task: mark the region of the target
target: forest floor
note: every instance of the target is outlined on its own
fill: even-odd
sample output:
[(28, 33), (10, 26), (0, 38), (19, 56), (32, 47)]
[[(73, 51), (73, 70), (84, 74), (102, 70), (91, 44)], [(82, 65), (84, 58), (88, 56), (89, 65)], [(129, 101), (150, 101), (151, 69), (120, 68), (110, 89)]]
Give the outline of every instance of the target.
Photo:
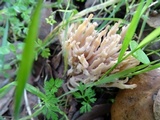
[[(43, 49), (42, 53), (37, 56), (34, 61), (32, 70), (28, 82), (32, 87), (28, 87), (24, 92), (22, 103), (20, 110), (20, 116), (21, 120), (29, 119), (34, 120), (43, 120), (47, 119), (58, 120), (62, 119), (63, 120), (111, 120), (111, 109), (112, 105), (115, 101), (115, 98), (120, 89), (116, 87), (99, 87), (95, 86), (86, 88), (87, 87), (81, 84), (82, 88), (78, 88), (79, 92), (73, 92), (70, 94), (66, 84), (71, 76), (67, 76), (67, 72), (64, 70), (70, 68), (70, 66), (66, 67), (65, 62), (68, 59), (64, 57), (62, 41), (60, 41), (60, 32), (57, 36), (57, 33), (52, 40), (48, 42), (46, 48)], [(7, 52), (8, 48), (3, 47), (3, 52), (0, 48), (0, 54), (4, 55), (3, 58), (3, 62), (0, 61), (0, 66), (5, 65), (5, 67), (1, 68), (0, 72), (0, 120), (9, 120), (13, 119), (14, 109), (14, 94), (16, 88), (14, 82), (16, 78), (17, 73), (20, 60), (19, 56), (22, 54), (23, 42), (24, 37), (20, 35), (13, 30), (14, 22), (12, 25), (11, 21), (9, 25), (8, 39), (10, 50), (14, 45), (15, 52)], [(83, 11), (90, 9), (95, 6), (105, 3), (104, 0), (75, 0), (69, 3), (67, 2), (71, 0), (65, 0), (61, 3), (53, 1), (48, 1), (43, 3), (48, 7), (43, 7), (40, 22), (39, 34), (36, 46), (41, 46), (49, 35), (53, 35), (52, 33), (58, 25), (64, 21), (64, 13), (67, 18), (72, 17), (72, 14), (83, 13)], [(91, 9), (91, 12), (86, 12), (83, 17), (77, 18), (74, 22), (84, 21), (83, 18), (87, 18), (91, 14), (93, 14), (93, 22), (97, 22), (98, 26), (98, 29), (104, 29), (108, 25), (112, 26), (120, 20), (124, 22), (127, 21), (127, 23), (122, 23), (127, 26), (131, 22), (134, 12), (139, 4), (138, 2), (130, 2), (123, 0), (125, 1), (117, 2), (104, 8), (99, 8), (95, 11)], [(151, 6), (144, 14), (140, 19), (135, 33), (133, 39), (140, 43), (142, 39), (149, 35), (152, 31), (160, 26), (160, 22), (159, 3), (153, 2), (154, 6)], [(158, 37), (156, 37), (157, 41), (147, 45), (142, 49), (146, 53), (148, 57), (151, 62), (159, 60), (159, 53), (160, 46)], [(48, 98), (44, 100), (40, 99), (37, 91), (36, 95), (36, 90), (41, 92), (45, 94)], [(52, 89), (56, 91), (50, 97), (46, 91)], [(7, 6), (7, 3), (3, 2), (1, 4), (1, 11)], [(7, 23), (3, 21), (0, 24), (4, 30)], [(4, 37), (4, 33), (0, 36), (0, 41)], [(152, 51), (158, 51), (154, 53), (156, 54), (149, 55)], [(22, 21), (20, 15), (15, 16)], [(65, 29), (69, 26), (65, 25), (61, 27)], [(62, 83), (55, 81), (57, 80), (62, 81)], [(39, 109), (45, 106), (42, 111)], [(9, 62), (9, 68), (7, 66)], [(131, 78), (134, 76), (128, 76)], [(1, 41), (1, 46), (3, 43)], [(57, 102), (52, 102), (55, 100)], [(46, 22), (48, 19), (48, 23)], [(59, 84), (60, 86), (56, 85)]]

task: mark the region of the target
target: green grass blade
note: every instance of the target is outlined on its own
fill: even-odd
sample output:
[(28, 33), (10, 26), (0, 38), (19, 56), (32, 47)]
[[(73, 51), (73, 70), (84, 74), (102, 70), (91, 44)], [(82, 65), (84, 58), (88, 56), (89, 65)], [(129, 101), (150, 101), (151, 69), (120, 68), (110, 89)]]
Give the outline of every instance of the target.
[(148, 72), (149, 71), (160, 67), (160, 63), (153, 65), (151, 65), (155, 62), (152, 62), (152, 64), (148, 65), (147, 64), (143, 64), (139, 66), (125, 70), (114, 74), (109, 75), (109, 76), (102, 79), (94, 83), (95, 86), (104, 84), (112, 82), (115, 82), (117, 79), (127, 77), (134, 75), (140, 74), (141, 73)]
[[(125, 2), (125, 0), (121, 0), (123, 1), (120, 1), (117, 5), (113, 10), (113, 12), (106, 18), (110, 18), (114, 16), (116, 12), (120, 10), (120, 8)], [(99, 31), (100, 31), (105, 28), (108, 21), (107, 19), (96, 29)]]
[(20, 120), (30, 120), (32, 118), (37, 116), (42, 113), (44, 106), (42, 106), (42, 107), (35, 111), (31, 116), (27, 116), (23, 118), (19, 119)]
[[(6, 24), (3, 37), (2, 40), (2, 47), (7, 45), (7, 39), (8, 35), (9, 23), (8, 18), (6, 21)], [(4, 70), (3, 69), (4, 65), (4, 56), (6, 55), (0, 54), (0, 64), (2, 65), (0, 69)]]
[(31, 22), (29, 28), (28, 35), (26, 37), (25, 41), (25, 45), (22, 56), (22, 61), (21, 61), (19, 69), (16, 80), (17, 80), (17, 84), (15, 96), (14, 107), (14, 120), (18, 120), (19, 116), (20, 107), (23, 94), (25, 86), (31, 72), (32, 64), (33, 64), (34, 56), (35, 40), (37, 39), (38, 33), (39, 24), (41, 8), (42, 8), (42, 0), (39, 0), (34, 12), (31, 18)]
[(12, 82), (6, 85), (1, 88), (0, 89), (0, 98), (1, 98), (6, 94), (7, 94), (8, 91), (13, 87), (17, 85), (17, 82), (15, 81), (13, 82)]
[(7, 44), (7, 39), (8, 35), (9, 23), (8, 18), (6, 21), (5, 31), (4, 29), (4, 35), (2, 39), (2, 46), (8, 45)]
[(38, 97), (43, 100), (46, 98), (45, 94), (40, 91), (40, 90), (29, 84), (26, 84), (26, 88), (25, 89), (31, 93), (37, 96)]
[(128, 57), (128, 56), (132, 54), (138, 50), (142, 48), (146, 45), (152, 41), (158, 36), (160, 35), (160, 34), (159, 30), (160, 32), (160, 27), (157, 28), (152, 32), (148, 35), (146, 35), (148, 36), (144, 38), (139, 44), (136, 49), (135, 49), (128, 54), (124, 57), (123, 57), (122, 61), (123, 60)]
[(148, 66), (148, 67), (138, 71), (135, 72), (131, 75), (135, 75), (147, 72), (155, 69), (160, 68), (160, 63), (156, 63), (158, 64)]
[(149, 6), (153, 1), (154, 0), (147, 0), (146, 3), (143, 8), (141, 12), (141, 15), (143, 15), (143, 13), (147, 10)]
[[(45, 99), (46, 95), (45, 97), (45, 94), (44, 94), (36, 88), (29, 84), (26, 84), (26, 85), (25, 89), (29, 92), (35, 95), (41, 99), (43, 99), (41, 100)], [(6, 85), (1, 88), (0, 89), (0, 98), (1, 98), (6, 94), (7, 94), (8, 91), (12, 88), (16, 86), (17, 86), (17, 81), (13, 81), (15, 82), (12, 82)]]
[(143, 47), (154, 39), (158, 36), (160, 35), (160, 27), (159, 27), (157, 28), (156, 28), (153, 32), (148, 35), (146, 35), (148, 36), (144, 38), (139, 44), (137, 48), (138, 49)]
[[(142, 50), (143, 49), (139, 49), (133, 53), (133, 56), (137, 59), (142, 63), (145, 64), (149, 64), (150, 62), (149, 58), (148, 57)], [(131, 50), (132, 51), (137, 48), (138, 44), (137, 42), (133, 40), (133, 41), (130, 42), (130, 46)]]
[(122, 48), (119, 55), (118, 61), (121, 61), (124, 55), (124, 53), (125, 53), (132, 38), (134, 34), (140, 19), (141, 15), (141, 11), (143, 7), (144, 0), (142, 0), (139, 5), (136, 11), (135, 15), (134, 15), (132, 20), (126, 33), (122, 46)]
[(75, 15), (72, 19), (76, 19), (85, 15), (89, 13), (94, 12), (101, 9), (114, 4), (118, 3), (120, 0), (108, 0), (108, 1), (94, 6), (88, 8), (83, 10), (83, 11), (80, 12)]

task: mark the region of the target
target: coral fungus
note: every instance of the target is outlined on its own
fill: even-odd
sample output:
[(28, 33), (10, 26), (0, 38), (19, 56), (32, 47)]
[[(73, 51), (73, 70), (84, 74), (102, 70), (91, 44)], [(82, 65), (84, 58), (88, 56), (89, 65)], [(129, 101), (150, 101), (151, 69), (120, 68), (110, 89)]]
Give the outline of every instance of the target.
[[(76, 23), (72, 24), (71, 25), (68, 29), (67, 34), (67, 39), (64, 43), (63, 49), (68, 52), (68, 63), (70, 67), (67, 74), (69, 79), (68, 80), (68, 88), (71, 89), (75, 88), (79, 83), (80, 82), (86, 83), (93, 82), (97, 80), (108, 70), (117, 62), (119, 54), (126, 31), (128, 27), (129, 26), (123, 26), (121, 30), (120, 31), (119, 28), (120, 22), (116, 23), (110, 28), (110, 26), (107, 26), (103, 31), (99, 32), (94, 28), (98, 27), (96, 22), (92, 23), (90, 22), (93, 16), (92, 14), (87, 18), (80, 24)], [(131, 68), (139, 64), (139, 61), (134, 58), (133, 56), (129, 56), (116, 67), (110, 74), (112, 74), (126, 69)], [(134, 85), (130, 85), (130, 87), (121, 82), (121, 81), (118, 80), (114, 83), (116, 83), (116, 87), (125, 88), (132, 88), (136, 86)], [(64, 31), (63, 31), (60, 36), (60, 40), (63, 40), (64, 36)], [(128, 50), (125, 54), (129, 54)], [(119, 82), (120, 86), (117, 86)], [(114, 84), (110, 85), (114, 87)], [(117, 33), (121, 31), (120, 34)], [(109, 86), (108, 84), (107, 87)]]

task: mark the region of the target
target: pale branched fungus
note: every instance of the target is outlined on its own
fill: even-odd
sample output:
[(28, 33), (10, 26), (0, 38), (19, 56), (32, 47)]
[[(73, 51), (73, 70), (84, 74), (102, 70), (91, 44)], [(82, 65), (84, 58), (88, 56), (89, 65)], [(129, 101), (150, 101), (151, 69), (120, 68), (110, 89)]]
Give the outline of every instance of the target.
[[(68, 81), (68, 88), (71, 89), (75, 88), (79, 83), (80, 82), (86, 83), (93, 82), (97, 80), (108, 70), (117, 62), (120, 50), (122, 45), (122, 41), (124, 38), (124, 36), (128, 27), (127, 26), (123, 26), (121, 31), (119, 35), (116, 31), (120, 31), (119, 28), (120, 22), (114, 24), (114, 25), (109, 31), (109, 26), (106, 27), (103, 31), (99, 32), (94, 29), (98, 26), (96, 22), (92, 23), (90, 21), (93, 16), (92, 14), (87, 18), (86, 18), (82, 24), (76, 24), (78, 23), (73, 24), (68, 28), (67, 35), (67, 39), (64, 43), (63, 48), (68, 54), (68, 63), (70, 67), (67, 74), (69, 78)], [(139, 64), (139, 61), (134, 58), (135, 57), (130, 56), (127, 58), (116, 67), (111, 73), (112, 74), (135, 66)], [(127, 81), (123, 82), (119, 80), (118, 79), (115, 83), (111, 84), (107, 84), (106, 87), (112, 86), (116, 85), (115, 86), (123, 89), (124, 88), (133, 88), (137, 85), (127, 85), (123, 84)], [(65, 33), (64, 30), (60, 36), (60, 40), (63, 41), (64, 35)], [(125, 53), (127, 54), (130, 52), (128, 51)]]

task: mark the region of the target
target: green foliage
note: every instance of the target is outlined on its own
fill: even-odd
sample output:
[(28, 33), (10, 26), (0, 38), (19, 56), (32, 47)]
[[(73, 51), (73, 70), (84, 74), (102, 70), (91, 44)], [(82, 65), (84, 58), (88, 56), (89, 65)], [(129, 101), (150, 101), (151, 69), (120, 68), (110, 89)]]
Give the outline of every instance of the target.
[(81, 101), (82, 107), (80, 108), (80, 112), (83, 113), (89, 112), (91, 109), (92, 108), (90, 104), (95, 102), (96, 100), (95, 95), (95, 91), (90, 87), (86, 88), (85, 83), (84, 86), (81, 82), (77, 88), (78, 88), (78, 91), (74, 93), (73, 94), (75, 98)]
[(45, 50), (44, 48), (41, 54), (42, 57), (44, 58), (48, 58), (50, 55), (50, 49), (49, 48), (45, 48)]
[[(28, 30), (28, 25), (30, 21), (30, 19), (31, 13), (36, 3), (36, 0), (15, 0), (17, 1), (4, 0), (5, 2), (5, 7), (1, 10), (0, 14), (1, 18), (0, 16), (0, 22), (5, 24), (6, 19), (8, 19), (10, 24), (10, 29), (9, 31), (12, 36), (12, 41), (15, 41), (20, 38), (25, 38), (26, 35)], [(1, 28), (0, 26), (0, 31), (4, 31), (3, 25)], [(0, 38), (3, 34), (0, 33)]]
[(61, 111), (58, 105), (59, 100), (57, 99), (59, 98), (56, 98), (55, 94), (62, 85), (63, 81), (59, 79), (55, 79), (55, 81), (53, 78), (48, 81), (45, 81), (44, 85), (44, 89), (46, 97), (45, 96), (46, 100), (45, 98), (44, 103), (43, 114), (48, 118), (46, 119), (51, 119), (49, 118), (56, 120), (58, 120), (58, 116), (57, 113), (61, 113)]
[[(62, 101), (55, 95), (60, 87), (61, 87), (63, 82), (62, 80), (57, 78), (58, 79), (54, 79), (52, 77), (49, 81), (45, 81), (44, 84), (44, 91), (45, 93), (40, 92), (37, 88), (34, 87), (28, 84), (27, 83), (26, 89), (33, 94), (37, 95), (42, 101), (41, 100), (42, 107), (38, 109), (37, 109), (35, 113), (33, 113), (33, 116), (37, 116), (38, 114), (43, 113), (46, 117), (48, 120), (52, 119), (53, 120), (58, 120), (59, 116), (58, 115), (60, 114), (68, 120), (67, 117), (63, 111), (59, 108), (60, 104)], [(31, 117), (27, 117), (25, 118), (21, 120), (26, 120), (30, 118)]]
[(2, 55), (6, 55), (12, 52), (16, 54), (14, 55), (19, 55), (15, 52), (19, 51), (22, 51), (24, 46), (24, 43), (20, 43), (20, 42), (16, 44), (10, 43), (8, 41), (6, 46), (4, 46), (0, 47), (0, 54)]
[[(40, 90), (33, 86), (29, 84), (26, 84), (26, 85), (25, 89), (31, 93), (35, 95), (41, 99), (41, 102), (42, 106), (39, 110), (38, 108), (34, 114), (33, 112), (33, 116), (37, 116), (38, 114), (43, 113), (46, 117), (48, 119), (58, 120), (58, 114), (61, 114), (67, 118), (65, 114), (63, 112), (59, 107), (61, 100), (55, 95), (60, 87), (62, 86), (63, 81), (60, 79), (55, 79), (51, 78), (49, 81), (45, 81), (44, 84), (44, 89), (45, 93), (42, 93)], [(15, 82), (12, 82), (1, 88), (0, 89), (0, 98), (2, 98), (9, 90), (15, 86), (17, 86), (17, 81), (13, 81)], [(24, 118), (19, 119), (22, 120), (27, 120), (31, 118), (31, 116), (28, 116)]]
[[(60, 108), (60, 106), (59, 108), (61, 102), (62, 102), (60, 98), (59, 98), (55, 95), (60, 87), (61, 87), (63, 82), (62, 80), (57, 78), (58, 79), (54, 79), (52, 77), (49, 81), (45, 81), (44, 84), (44, 91), (45, 93), (40, 92), (38, 89), (31, 85), (27, 84), (26, 86), (26, 90), (32, 93), (33, 94), (37, 95), (41, 100), (41, 104), (42, 106), (33, 113), (32, 116), (33, 118), (33, 116), (37, 116), (38, 114), (43, 113), (46, 117), (48, 120), (52, 119), (53, 120), (58, 120), (60, 114), (68, 120), (67, 116), (66, 115)], [(31, 118), (31, 116), (27, 116), (27, 117), (20, 119), (23, 120), (27, 120)], [(38, 107), (37, 105), (36, 109)]]
[(53, 96), (58, 90), (58, 88), (62, 86), (63, 81), (59, 79), (55, 79), (55, 81), (53, 78), (51, 79), (50, 80), (45, 82), (44, 87), (45, 92), (47, 96), (51, 96), (49, 95)]
[(5, 77), (9, 78), (10, 75), (8, 74), (6, 70), (7, 70), (11, 69), (11, 65), (16, 64), (16, 62), (20, 60), (21, 58), (20, 50), (21, 52), (23, 48), (21, 46), (20, 42), (18, 43), (11, 43), (7, 41), (8, 39), (9, 23), (7, 18), (6, 23), (6, 25), (3, 32), (4, 32), (3, 35), (2, 42), (0, 43), (2, 43), (0, 47), (0, 72), (3, 73), (4, 77)]
[(37, 39), (35, 43), (36, 43), (35, 48), (39, 50), (40, 51), (42, 52), (40, 53), (38, 53), (35, 51), (36, 56), (35, 54), (37, 60), (39, 54), (44, 58), (48, 58), (50, 55), (50, 49), (46, 47), (47, 48), (43, 48), (43, 44), (42, 40), (38, 39)]
[(0, 89), (0, 98), (1, 98), (8, 93), (8, 91), (16, 85), (16, 82), (12, 82), (6, 85), (1, 88)]
[(3, 75), (7, 77), (8, 75), (9, 74), (5, 71), (11, 69), (11, 65), (15, 64), (19, 61), (21, 60), (21, 51), (23, 50), (24, 44), (25, 43), (18, 43), (16, 44), (7, 42), (7, 44), (3, 46), (0, 47), (0, 54), (1, 58), (0, 61), (0, 72), (1, 72), (5, 74)]
[(55, 16), (51, 15), (47, 18), (44, 19), (46, 19), (46, 23), (51, 24), (49, 25), (53, 25), (57, 22), (53, 19), (54, 17)]
[[(141, 62), (145, 64), (149, 64), (150, 62), (149, 58), (147, 56), (142, 50), (143, 49), (138, 49), (137, 51), (133, 53), (133, 56), (136, 58)], [(130, 43), (130, 47), (132, 51), (137, 48), (138, 44), (136, 41), (131, 41)]]
[(58, 116), (56, 112), (57, 112), (60, 110), (57, 108), (58, 107), (53, 104), (52, 106), (52, 104), (48, 104), (46, 103), (44, 108), (43, 109), (43, 114), (45, 115), (48, 120), (50, 119), (54, 120), (58, 120)]

